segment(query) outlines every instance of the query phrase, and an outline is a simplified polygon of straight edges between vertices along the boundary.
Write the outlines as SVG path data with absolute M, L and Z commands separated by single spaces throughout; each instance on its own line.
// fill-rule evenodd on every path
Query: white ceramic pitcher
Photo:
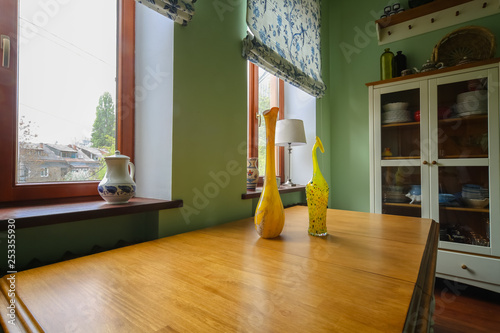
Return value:
M 114 155 L 105 157 L 105 161 L 107 166 L 107 171 L 101 182 L 99 183 L 98 188 L 99 193 L 104 200 L 109 204 L 122 204 L 126 203 L 135 195 L 136 189 L 136 185 L 133 179 L 135 172 L 135 167 L 128 156 L 123 155 L 117 150 Z

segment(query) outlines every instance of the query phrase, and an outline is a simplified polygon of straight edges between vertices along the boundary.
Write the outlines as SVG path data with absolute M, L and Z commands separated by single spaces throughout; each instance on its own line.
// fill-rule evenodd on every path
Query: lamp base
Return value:
M 294 187 L 297 185 L 290 180 L 292 179 L 288 179 L 285 183 L 282 184 L 282 186 L 289 187 Z

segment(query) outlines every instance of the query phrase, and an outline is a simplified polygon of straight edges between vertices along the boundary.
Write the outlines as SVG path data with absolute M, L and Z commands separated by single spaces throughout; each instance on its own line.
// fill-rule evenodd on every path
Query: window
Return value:
M 103 104 L 116 112 L 116 141 L 109 145 L 111 150 L 115 148 L 134 159 L 134 88 L 135 0 L 118 0 L 105 12 L 108 18 L 117 13 L 115 20 L 117 29 L 109 32 L 115 39 L 109 51 L 102 53 L 93 52 L 108 47 L 97 37 L 82 43 L 77 34 L 88 35 L 91 27 L 99 26 L 94 14 L 105 11 L 102 3 L 98 0 L 82 2 L 53 1 L 44 3 L 33 0 L 0 0 L 0 33 L 10 38 L 10 54 L 1 54 L 10 58 L 8 66 L 0 66 L 0 92 L 3 107 L 0 116 L 0 155 L 4 160 L 0 182 L 0 202 L 78 196 L 97 195 L 96 189 L 98 181 L 80 181 L 89 178 L 97 168 L 95 158 L 98 153 L 86 142 L 92 131 L 92 127 L 83 129 L 74 126 L 83 122 L 79 117 L 82 104 L 91 103 L 85 108 L 95 115 L 101 100 L 92 96 L 93 89 L 100 89 L 104 100 Z M 97 68 L 102 71 L 106 68 L 113 68 L 109 76 L 113 82 L 106 88 L 99 87 L 102 78 L 97 78 L 89 72 Z M 41 67 L 44 72 L 39 75 L 44 81 L 29 80 L 27 75 Z M 61 91 L 53 79 L 64 81 L 69 88 L 69 92 Z M 82 5 L 92 8 L 93 14 L 85 16 L 78 7 Z M 78 58 L 89 60 L 96 65 L 84 68 Z M 68 27 L 56 32 L 52 28 L 62 22 Z M 56 109 L 64 109 L 64 114 L 54 115 Z M 52 50 L 56 54 L 46 54 L 44 47 Z M 51 96 L 42 90 L 46 86 L 51 90 Z M 37 119 L 28 119 L 36 113 L 40 114 Z M 56 123 L 61 118 L 66 122 Z M 50 159 L 49 165 L 42 164 Z M 76 19 L 85 19 L 79 23 Z
M 258 157 L 259 179 L 258 185 L 260 186 L 263 182 L 263 178 L 265 171 L 265 164 L 266 142 L 264 120 L 262 116 L 263 111 L 277 106 L 280 110 L 278 119 L 284 119 L 285 110 L 284 112 L 284 82 L 268 72 L 249 62 L 249 108 L 248 157 Z M 282 183 L 284 180 L 284 147 L 276 147 L 276 175 L 281 177 Z
M 292 166 L 290 175 L 288 169 L 288 155 L 283 147 L 276 147 L 276 174 L 281 177 L 282 184 L 286 181 L 285 175 L 291 177 L 294 183 L 304 185 L 309 181 L 312 175 L 312 165 L 311 152 L 316 138 L 316 98 L 296 87 L 277 78 L 254 64 L 249 63 L 249 106 L 248 157 L 259 157 L 259 186 L 262 185 L 265 166 L 265 128 L 263 120 L 259 122 L 261 113 L 270 107 L 279 105 L 280 109 L 279 119 L 298 119 L 303 120 L 307 144 L 293 147 L 290 162 Z
M 47 168 L 42 168 L 40 174 L 41 177 L 48 177 L 49 175 L 49 169 Z

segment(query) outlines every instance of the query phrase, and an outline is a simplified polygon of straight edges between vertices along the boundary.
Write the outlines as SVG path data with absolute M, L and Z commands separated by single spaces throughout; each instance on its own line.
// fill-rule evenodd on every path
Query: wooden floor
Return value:
M 493 333 L 500 332 L 500 294 L 471 286 L 462 284 L 452 281 L 436 278 L 435 295 L 436 305 L 434 319 L 434 332 L 437 333 L 480 333 L 484 332 Z

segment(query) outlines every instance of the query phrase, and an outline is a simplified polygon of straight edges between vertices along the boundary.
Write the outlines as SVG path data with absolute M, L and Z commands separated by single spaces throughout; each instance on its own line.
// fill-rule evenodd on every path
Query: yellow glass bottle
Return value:
M 312 150 L 313 168 L 313 177 L 306 186 L 306 195 L 309 217 L 309 223 L 308 234 L 315 236 L 327 236 L 327 231 L 326 220 L 329 192 L 328 184 L 324 178 L 319 168 L 317 160 L 316 149 L 320 148 L 321 152 L 324 153 L 324 149 L 321 141 L 318 136 Z
M 279 236 L 283 228 L 285 219 L 283 206 L 276 181 L 275 162 L 275 131 L 279 108 L 275 107 L 269 110 L 264 111 L 263 115 L 265 120 L 266 136 L 266 162 L 263 189 L 255 213 L 254 221 L 257 232 L 262 238 L 273 238 Z
M 392 69 L 392 64 L 394 56 L 394 55 L 390 50 L 389 48 L 386 48 L 383 54 L 381 55 L 380 60 L 380 64 L 381 80 L 384 80 L 389 79 L 393 77 L 392 74 L 393 70 Z

